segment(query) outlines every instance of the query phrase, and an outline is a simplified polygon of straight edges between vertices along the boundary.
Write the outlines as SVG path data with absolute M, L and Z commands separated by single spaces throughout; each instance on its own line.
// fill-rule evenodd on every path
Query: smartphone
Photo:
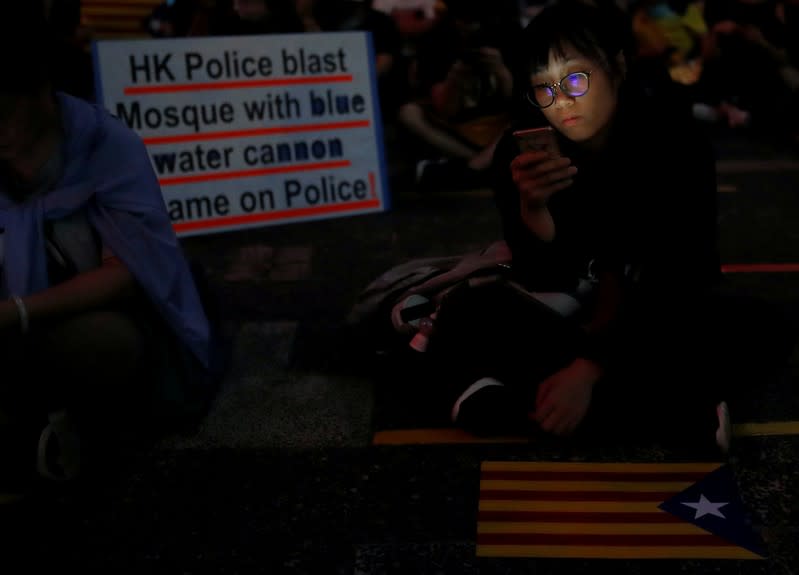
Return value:
M 546 151 L 553 155 L 560 155 L 560 150 L 554 129 L 550 126 L 513 131 L 513 135 L 516 139 L 521 151 Z

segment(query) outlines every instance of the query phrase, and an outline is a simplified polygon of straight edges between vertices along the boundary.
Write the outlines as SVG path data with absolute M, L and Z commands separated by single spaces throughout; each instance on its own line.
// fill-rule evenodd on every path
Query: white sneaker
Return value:
M 426 159 L 418 161 L 415 167 L 415 181 L 417 185 L 421 183 L 424 176 L 426 170 L 428 166 L 442 164 L 447 161 L 444 159 Z
M 76 428 L 66 411 L 51 412 L 48 416 L 49 422 L 40 435 L 37 457 L 37 471 L 43 477 L 55 481 L 64 481 L 76 479 L 80 473 L 81 458 L 80 453 L 80 439 Z
M 486 387 L 492 387 L 496 386 L 500 387 L 504 387 L 503 383 L 491 377 L 484 377 L 471 384 L 458 398 L 454 404 L 451 411 L 451 421 L 457 424 L 460 413 L 460 410 L 462 403 Z
M 719 423 L 719 426 L 716 431 L 716 442 L 724 454 L 729 452 L 732 434 L 732 431 L 728 406 L 726 402 L 722 401 L 717 405 L 716 410 Z

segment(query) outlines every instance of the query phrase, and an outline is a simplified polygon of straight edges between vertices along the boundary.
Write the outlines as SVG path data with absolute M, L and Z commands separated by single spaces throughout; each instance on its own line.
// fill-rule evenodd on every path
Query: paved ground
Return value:
M 731 461 L 754 524 L 768 541 L 770 556 L 766 561 L 708 560 L 602 560 L 509 559 L 476 557 L 475 547 L 480 465 L 486 461 L 617 461 L 640 462 L 706 460 L 711 454 L 643 445 L 562 445 L 528 443 L 373 445 L 375 431 L 427 423 L 422 403 L 404 405 L 402 413 L 386 405 L 385 380 L 372 376 L 379 361 L 368 342 L 355 337 L 343 322 L 361 289 L 389 267 L 415 257 L 450 255 L 478 249 L 498 238 L 499 226 L 488 195 L 481 191 L 421 196 L 396 177 L 393 210 L 388 213 L 185 239 L 186 252 L 206 265 L 220 292 L 227 328 L 234 341 L 233 367 L 211 410 L 196 430 L 163 438 L 155 447 L 130 454 L 120 469 L 87 488 L 0 510 L 4 556 L 22 555 L 28 567 L 3 567 L 4 573 L 32 572 L 43 563 L 84 573 L 233 573 L 396 574 L 627 573 L 756 573 L 787 574 L 799 572 L 799 482 L 797 474 L 799 435 L 740 438 Z M 799 263 L 799 154 L 745 139 L 722 138 L 718 140 L 722 244 L 725 263 Z M 746 417 L 752 421 L 799 420 L 799 365 L 795 356 L 789 369 L 775 380 L 765 380 Z M 730 273 L 735 286 L 786 303 L 799 291 L 799 273 Z

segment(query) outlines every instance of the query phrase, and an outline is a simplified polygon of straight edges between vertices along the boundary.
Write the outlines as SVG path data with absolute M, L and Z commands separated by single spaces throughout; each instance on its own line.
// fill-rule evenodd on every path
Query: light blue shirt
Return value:
M 4 229 L 4 267 L 7 293 L 22 296 L 42 291 L 49 286 L 43 221 L 60 219 L 86 207 L 90 224 L 98 231 L 102 241 L 128 268 L 149 297 L 152 303 L 178 337 L 205 367 L 209 367 L 211 351 L 210 327 L 187 262 L 174 232 L 158 182 L 145 147 L 139 136 L 103 108 L 59 92 L 57 96 L 63 120 L 63 174 L 54 189 L 47 194 L 35 196 L 20 204 L 13 201 L 0 186 L 0 224 Z

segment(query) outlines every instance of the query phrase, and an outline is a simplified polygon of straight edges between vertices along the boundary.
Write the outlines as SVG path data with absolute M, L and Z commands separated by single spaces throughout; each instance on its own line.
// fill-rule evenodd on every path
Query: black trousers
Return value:
M 679 298 L 635 298 L 627 305 L 614 330 L 603 378 L 595 385 L 590 410 L 580 429 L 581 433 L 611 437 L 634 435 L 642 439 L 669 439 L 705 433 L 708 438 L 717 425 L 715 409 L 720 400 L 727 400 L 734 415 L 735 405 L 743 390 L 763 382 L 762 373 L 784 365 L 795 340 L 793 325 L 783 320 L 777 307 L 751 296 L 725 294 L 715 290 Z M 481 287 L 454 290 L 442 303 L 428 350 L 435 381 L 443 393 L 442 409 L 448 409 L 466 388 L 482 377 L 492 377 L 502 382 L 513 398 L 508 420 L 525 418 L 534 407 L 538 383 L 583 354 L 587 338 L 576 321 L 558 316 L 500 283 Z

